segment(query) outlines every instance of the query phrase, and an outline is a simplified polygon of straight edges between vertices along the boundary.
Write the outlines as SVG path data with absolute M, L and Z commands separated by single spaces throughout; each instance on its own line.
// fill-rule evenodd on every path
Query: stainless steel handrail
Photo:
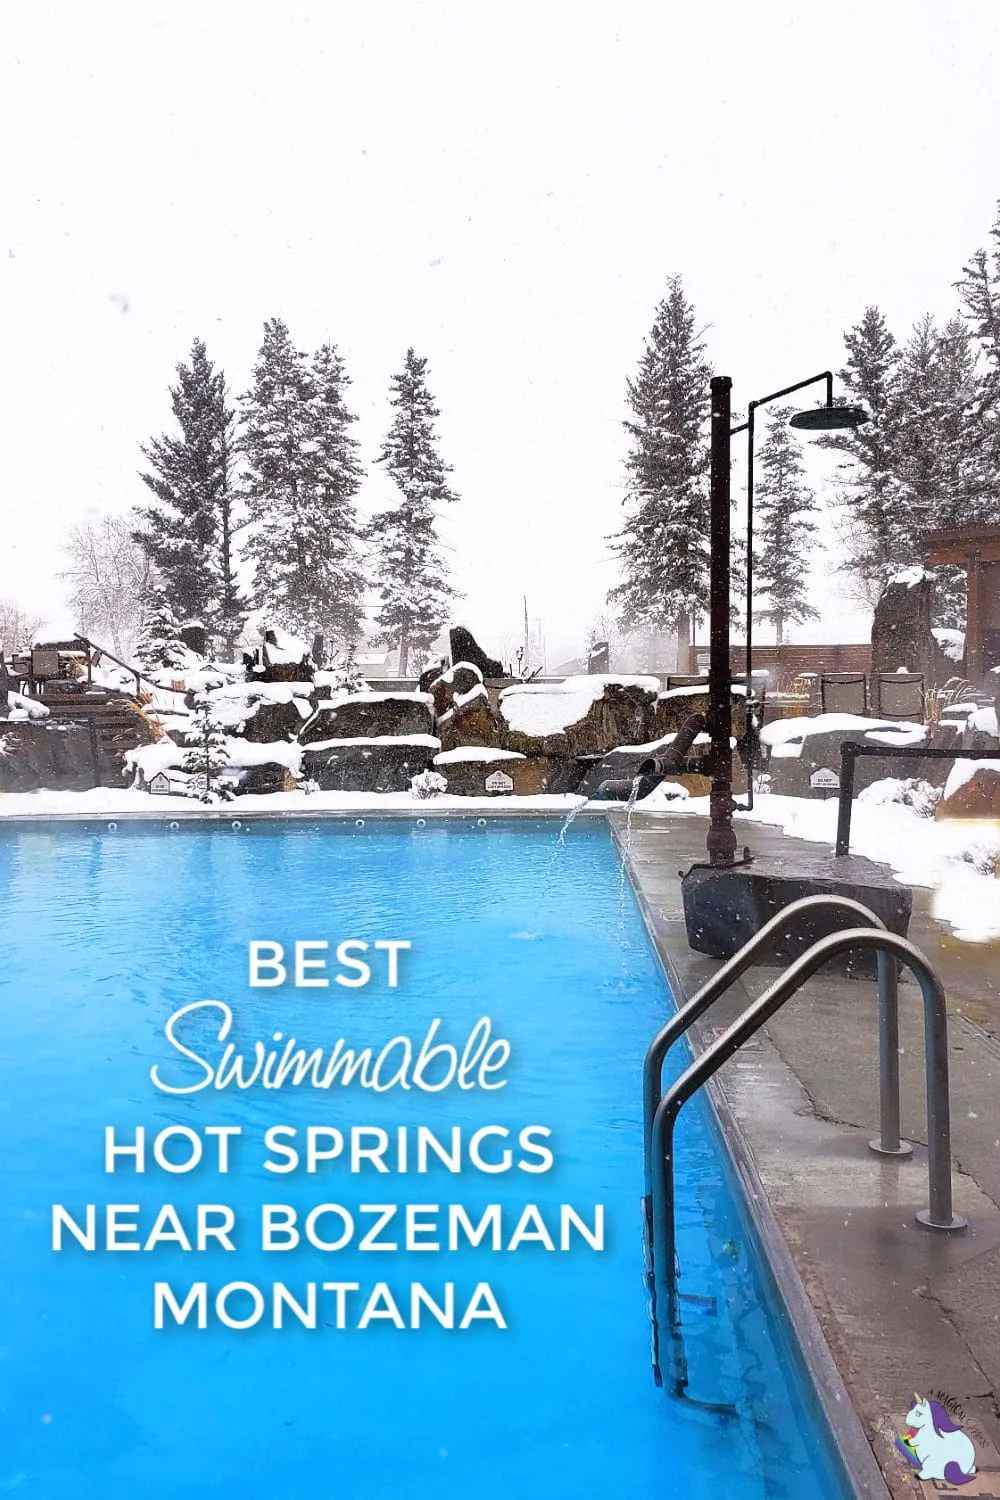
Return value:
M 926 958 L 908 941 L 882 929 L 868 927 L 832 934 L 818 941 L 798 959 L 710 1046 L 693 1062 L 656 1106 L 652 1129 L 652 1203 L 653 1239 L 658 1248 L 654 1261 L 655 1295 L 653 1306 L 656 1374 L 660 1377 L 659 1354 L 665 1333 L 673 1348 L 673 1385 L 675 1395 L 685 1394 L 687 1379 L 677 1306 L 675 1217 L 674 1212 L 674 1129 L 681 1106 L 829 959 L 853 949 L 871 950 L 902 962 L 913 972 L 921 988 L 924 1011 L 929 1190 L 929 1207 L 916 1213 L 921 1226 L 944 1233 L 967 1229 L 967 1221 L 953 1211 L 952 1197 L 946 1000 L 943 985 Z
M 710 1006 L 752 965 L 767 942 L 801 916 L 825 911 L 840 911 L 884 931 L 884 923 L 868 908 L 851 898 L 834 895 L 816 895 L 802 898 L 779 911 L 674 1014 L 650 1043 L 643 1066 L 644 1193 L 643 1214 L 648 1253 L 647 1275 L 653 1291 L 652 1269 L 655 1253 L 651 1208 L 652 1174 L 651 1161 L 653 1120 L 661 1097 L 663 1067 L 670 1048 Z M 880 1137 L 870 1143 L 873 1150 L 885 1155 L 908 1155 L 912 1149 L 909 1143 L 900 1141 L 897 966 L 880 952 L 877 957 L 878 975 L 880 1059 Z

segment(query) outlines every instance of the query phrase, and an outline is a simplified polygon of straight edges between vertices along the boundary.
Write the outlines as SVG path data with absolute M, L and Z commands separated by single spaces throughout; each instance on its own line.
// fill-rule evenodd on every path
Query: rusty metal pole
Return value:
M 733 824 L 731 727 L 732 723 L 730 639 L 730 530 L 731 508 L 730 473 L 731 381 L 730 377 L 712 377 L 711 388 L 710 509 L 710 646 L 707 726 L 711 740 L 710 826 L 706 842 L 710 866 L 726 867 L 734 865 L 737 844 Z

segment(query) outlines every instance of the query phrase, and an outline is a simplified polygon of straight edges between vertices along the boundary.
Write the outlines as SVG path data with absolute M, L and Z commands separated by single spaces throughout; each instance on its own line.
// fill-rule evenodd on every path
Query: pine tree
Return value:
M 362 528 L 358 520 L 355 500 L 364 475 L 357 457 L 358 444 L 348 429 L 358 419 L 346 408 L 345 393 L 350 381 L 344 370 L 342 359 L 334 345 L 326 343 L 318 351 L 313 362 L 314 398 L 310 408 L 317 467 L 313 499 L 314 577 L 315 617 L 326 642 L 349 653 L 363 634 L 363 598 L 364 578 L 361 550 Z
M 1000 383 L 1000 203 L 990 235 L 994 245 L 991 251 L 980 248 L 972 256 L 956 286 L 962 295 L 965 310 L 974 334 L 979 341 L 989 366 L 994 400 L 997 387 Z
M 979 413 L 983 443 L 980 458 L 981 477 L 984 487 L 977 506 L 977 519 L 994 524 L 1000 523 L 1000 203 L 990 236 L 993 243 L 991 251 L 980 249 L 973 255 L 957 285 L 962 295 L 966 318 L 979 345 L 983 366 Z
M 845 566 L 865 600 L 873 606 L 889 578 L 911 560 L 905 525 L 897 513 L 893 479 L 896 461 L 898 411 L 895 396 L 900 351 L 879 307 L 869 305 L 859 323 L 844 335 L 849 358 L 838 375 L 852 401 L 864 406 L 871 420 L 852 430 L 830 433 L 818 440 L 819 446 L 836 450 L 845 456 L 839 467 L 840 501 L 845 511 L 847 556 Z
M 308 639 L 320 634 L 327 644 L 349 645 L 362 631 L 362 575 L 355 498 L 362 476 L 349 426 L 355 419 L 343 400 L 349 381 L 335 346 L 325 343 L 310 366 L 304 353 L 294 348 L 286 324 L 273 318 L 264 324 L 264 337 L 250 391 L 241 399 L 245 425 L 242 447 L 247 463 L 245 486 L 251 522 L 256 523 L 246 551 L 254 564 L 253 600 L 272 623 Z
M 178 384 L 170 389 L 172 409 L 181 433 L 153 440 L 142 451 L 152 470 L 140 476 L 155 497 L 155 504 L 141 510 L 135 537 L 156 567 L 167 599 L 176 617 L 183 623 L 198 621 L 223 635 L 231 652 L 246 614 L 238 585 L 233 544 L 235 495 L 232 470 L 234 414 L 228 405 L 223 372 L 214 370 L 202 339 L 193 340 L 189 365 L 177 365 Z
M 684 296 L 680 276 L 669 281 L 668 296 L 660 303 L 635 379 L 628 382 L 627 400 L 634 417 L 624 423 L 632 443 L 626 460 L 627 500 L 635 508 L 611 544 L 622 565 L 623 579 L 607 596 L 618 608 L 626 631 L 670 629 L 707 611 L 710 552 L 706 428 L 710 404 L 710 372 L 695 327 L 695 312 Z
M 194 738 L 182 761 L 182 769 L 192 777 L 191 789 L 204 803 L 212 802 L 219 789 L 219 772 L 229 764 L 229 754 L 225 734 L 212 712 L 210 700 L 201 697 L 196 703 Z
M 445 570 L 436 533 L 436 506 L 457 500 L 445 477 L 452 471 L 438 456 L 434 422 L 439 415 L 426 384 L 426 359 L 416 356 L 412 347 L 407 352 L 403 370 L 392 378 L 390 403 L 396 412 L 377 461 L 384 466 L 400 492 L 400 502 L 375 516 L 368 531 L 375 549 L 377 586 L 382 600 L 377 619 L 385 643 L 399 648 L 399 674 L 405 677 L 411 651 L 428 649 L 448 619 L 450 606 L 457 593 Z
M 150 672 L 182 668 L 189 654 L 188 649 L 179 634 L 180 627 L 163 584 L 157 582 L 150 591 L 135 651 L 135 657 L 141 667 Z
M 942 333 L 926 315 L 916 326 L 901 360 L 897 392 L 899 440 L 893 491 L 900 516 L 905 519 L 910 564 L 922 562 L 926 530 L 988 519 L 993 490 L 989 468 L 989 435 L 983 420 L 983 382 L 968 329 L 959 318 L 952 319 Z M 940 569 L 934 623 L 960 629 L 965 622 L 964 575 L 961 569 Z
M 755 617 L 775 625 L 777 645 L 783 644 L 785 623 L 819 619 L 818 611 L 808 602 L 807 581 L 809 551 L 817 529 L 809 514 L 816 508 L 813 494 L 803 481 L 804 471 L 798 448 L 787 426 L 791 408 L 773 408 L 767 437 L 759 452 L 759 478 L 755 486 L 755 527 L 754 570 L 756 591 L 766 596 L 769 602 Z

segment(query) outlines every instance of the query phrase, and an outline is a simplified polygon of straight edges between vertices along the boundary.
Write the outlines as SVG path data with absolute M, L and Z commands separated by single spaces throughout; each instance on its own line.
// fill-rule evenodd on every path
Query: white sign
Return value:
M 514 788 L 514 780 L 504 772 L 498 770 L 490 774 L 485 781 L 485 789 L 489 792 L 512 792 Z
M 820 768 L 810 776 L 810 788 L 839 789 L 840 784 L 838 775 L 833 771 L 827 768 Z
M 160 772 L 155 775 L 150 781 L 148 787 L 149 792 L 153 794 L 169 794 L 172 790 L 170 781 L 164 773 Z

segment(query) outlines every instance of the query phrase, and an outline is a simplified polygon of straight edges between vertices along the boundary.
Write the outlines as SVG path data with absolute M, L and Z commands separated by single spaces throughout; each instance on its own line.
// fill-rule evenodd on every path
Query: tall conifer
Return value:
M 755 532 L 754 565 L 755 594 L 764 596 L 768 604 L 757 613 L 759 619 L 775 624 L 777 645 L 783 643 L 786 623 L 818 619 L 818 612 L 808 601 L 809 552 L 817 529 L 811 517 L 816 505 L 812 491 L 806 486 L 799 448 L 787 425 L 791 408 L 772 408 L 768 433 L 759 453 L 759 477 L 755 485 Z
M 308 638 L 323 635 L 325 645 L 350 646 L 360 634 L 362 583 L 355 498 L 362 476 L 349 426 L 355 419 L 344 402 L 348 379 L 335 346 L 326 343 L 311 362 L 293 345 L 287 326 L 277 318 L 264 324 L 264 337 L 250 389 L 241 400 L 244 423 L 242 448 L 246 461 L 245 488 L 253 530 L 246 551 L 253 564 L 253 602 L 272 623 Z
M 377 619 L 386 643 L 399 649 L 399 674 L 405 677 L 411 652 L 428 650 L 448 619 L 450 607 L 456 593 L 441 556 L 436 527 L 438 507 L 458 499 L 446 481 L 451 469 L 439 457 L 434 423 L 440 412 L 433 402 L 426 381 L 426 358 L 416 356 L 412 347 L 408 349 L 402 370 L 392 378 L 390 403 L 396 412 L 377 461 L 383 465 L 399 491 L 399 501 L 374 517 L 369 533 L 374 546 L 376 585 L 382 597 Z
M 170 389 L 171 403 L 179 431 L 153 440 L 141 450 L 151 469 L 140 476 L 156 500 L 140 512 L 135 537 L 156 567 L 165 598 L 180 623 L 198 621 L 233 644 L 246 613 L 238 584 L 233 546 L 235 491 L 233 480 L 234 412 L 229 408 L 223 372 L 214 369 L 202 340 L 194 339 L 189 363 L 177 365 L 178 384 Z
M 708 608 L 709 512 L 707 493 L 707 426 L 710 402 L 710 374 L 703 345 L 696 334 L 694 309 L 684 295 L 680 277 L 674 276 L 656 314 L 635 379 L 628 382 L 627 397 L 632 416 L 625 424 L 631 443 L 626 461 L 628 517 L 612 544 L 622 568 L 622 582 L 609 593 L 627 630 L 659 631 L 687 625 Z

